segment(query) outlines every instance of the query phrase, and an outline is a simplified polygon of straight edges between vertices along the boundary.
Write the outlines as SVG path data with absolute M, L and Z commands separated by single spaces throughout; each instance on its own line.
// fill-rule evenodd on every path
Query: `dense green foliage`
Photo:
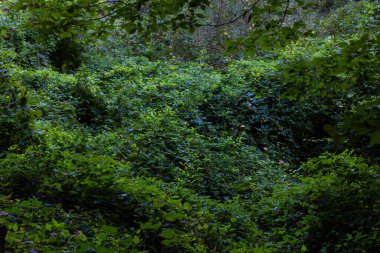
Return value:
M 379 5 L 377 1 L 221 1 L 164 1 L 165 5 L 156 5 L 154 1 L 107 1 L 96 4 L 91 1 L 38 1 L 0 2 L 0 225 L 5 224 L 9 231 L 6 239 L 8 252 L 335 252 L 376 252 L 380 246 L 380 104 Z M 213 28 L 196 27 L 204 22 L 223 23 L 223 18 L 231 19 L 233 15 L 226 12 L 225 6 L 251 8 L 235 23 Z M 207 39 L 195 41 L 196 37 L 207 32 L 221 44 L 214 50 L 207 47 Z M 94 40 L 93 34 L 108 34 L 103 40 Z M 214 54 L 228 48 L 232 55 Z M 98 16 L 114 12 L 109 18 Z M 149 35 L 151 42 L 141 43 Z M 256 57 L 241 56 L 248 53 Z

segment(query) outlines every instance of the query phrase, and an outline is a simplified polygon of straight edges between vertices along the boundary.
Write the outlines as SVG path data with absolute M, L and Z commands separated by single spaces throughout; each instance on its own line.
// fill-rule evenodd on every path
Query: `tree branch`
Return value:
M 288 9 L 290 4 L 290 0 L 287 0 L 287 4 L 285 10 L 284 9 L 284 14 L 281 22 L 281 26 L 282 26 L 286 18 Z
M 246 16 L 247 14 L 253 10 L 260 1 L 261 0 L 258 0 L 249 8 L 233 19 L 223 23 L 215 24 L 203 24 L 199 26 L 218 27 L 219 27 L 231 24 Z

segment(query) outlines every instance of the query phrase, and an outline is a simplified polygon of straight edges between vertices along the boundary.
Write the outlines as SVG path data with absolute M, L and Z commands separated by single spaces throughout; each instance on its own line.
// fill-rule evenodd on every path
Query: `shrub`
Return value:
M 31 131 L 29 125 L 32 116 L 30 108 L 28 104 L 28 98 L 27 89 L 8 75 L 8 69 L 1 69 L 0 78 L 0 152 L 4 152 L 10 147 L 14 145 L 18 145 L 21 147 L 26 146 L 30 140 Z
M 305 177 L 299 176 L 297 181 L 277 189 L 272 198 L 263 199 L 258 206 L 259 215 L 257 220 L 262 228 L 268 235 L 268 244 L 282 252 L 306 251 L 315 252 L 338 252 L 359 251 L 374 252 L 379 245 L 379 234 L 380 202 L 378 196 L 380 183 L 379 178 L 380 167 L 374 165 L 370 166 L 365 163 L 364 159 L 356 156 L 351 152 L 346 151 L 337 155 L 326 153 L 303 164 L 301 172 Z

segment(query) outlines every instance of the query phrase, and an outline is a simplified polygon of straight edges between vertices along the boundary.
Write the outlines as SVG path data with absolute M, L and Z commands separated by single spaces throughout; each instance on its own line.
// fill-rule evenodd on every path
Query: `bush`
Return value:
M 267 234 L 268 245 L 282 252 L 306 251 L 315 252 L 347 252 L 356 251 L 375 252 L 379 245 L 379 234 L 380 202 L 378 196 L 380 183 L 379 176 L 380 166 L 370 166 L 366 164 L 363 158 L 357 157 L 346 151 L 337 155 L 326 153 L 303 164 L 301 172 L 306 176 L 297 176 L 298 180 L 287 186 L 283 186 L 277 189 L 272 198 L 263 199 L 257 208 L 259 213 L 258 220 L 260 226 Z
M 24 147 L 29 143 L 31 132 L 29 125 L 32 116 L 30 107 L 28 104 L 28 98 L 27 89 L 10 76 L 7 69 L 1 69 L 0 78 L 0 153 L 4 152 L 10 147 L 14 145 L 19 145 L 20 147 Z
M 108 156 L 86 156 L 73 153 L 66 151 L 47 153 L 29 152 L 25 154 L 11 154 L 1 161 L 0 165 L 2 169 L 1 186 L 2 193 L 12 193 L 20 197 L 28 198 L 35 196 L 49 203 L 62 203 L 66 210 L 97 210 L 102 215 L 109 225 L 122 230 L 126 225 L 128 235 L 132 235 L 133 246 L 143 250 L 148 248 L 154 248 L 160 251 L 175 252 L 182 250 L 189 252 L 208 252 L 213 249 L 217 251 L 227 249 L 240 248 L 249 249 L 248 242 L 251 238 L 251 231 L 255 231 L 255 226 L 250 222 L 249 213 L 244 211 L 237 200 L 232 200 L 222 203 L 195 194 L 191 191 L 153 178 L 143 177 L 132 178 L 127 165 L 117 162 Z M 45 243 L 56 249 L 62 249 L 81 245 L 66 244 L 65 236 L 69 236 L 72 225 L 63 221 L 59 222 L 53 219 L 52 224 L 63 234 L 54 241 L 44 237 L 33 239 L 34 243 L 40 247 Z M 51 209 L 49 214 L 36 213 L 30 227 L 36 227 L 36 223 L 53 216 L 56 211 Z M 26 227 L 27 235 L 36 238 L 39 232 L 49 233 L 50 229 L 45 226 L 33 231 Z M 19 238 L 17 225 L 12 225 L 10 238 Z M 107 242 L 106 235 L 97 245 L 101 247 L 112 248 Z M 42 203 L 35 200 L 32 208 L 38 208 Z M 23 228 L 26 217 L 17 223 Z M 91 240 L 92 236 L 81 238 L 85 241 Z M 107 234 L 108 228 L 101 227 L 102 231 Z M 81 228 L 77 233 L 87 234 Z M 115 245 L 123 245 L 118 239 Z M 12 213 L 12 209 L 5 209 L 6 212 Z M 124 235 L 120 240 L 129 240 Z
M 83 45 L 66 38 L 58 40 L 54 47 L 48 55 L 52 65 L 54 68 L 65 73 L 66 72 L 74 71 L 80 66 L 81 62 L 81 52 L 84 50 Z
M 39 32 L 34 29 L 24 29 L 24 26 L 28 21 L 30 13 L 22 12 L 15 12 L 10 3 L 0 3 L 2 4 L 0 12 L 0 30 L 2 31 L 2 35 L 0 38 L 0 46 L 2 49 L 13 53 L 12 62 L 17 64 L 22 67 L 29 68 L 27 67 L 38 68 L 48 66 L 49 64 L 48 54 L 54 47 L 56 40 L 51 36 L 46 36 L 43 41 L 38 41 Z

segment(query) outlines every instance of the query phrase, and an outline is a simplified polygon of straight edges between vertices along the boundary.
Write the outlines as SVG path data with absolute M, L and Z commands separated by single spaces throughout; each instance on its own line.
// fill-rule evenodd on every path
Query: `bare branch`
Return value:
M 261 0 L 257 0 L 253 5 L 239 15 L 233 19 L 223 23 L 215 24 L 203 24 L 199 26 L 203 26 L 214 27 L 219 27 L 231 24 L 237 21 L 242 18 L 244 18 L 247 14 L 253 10 L 260 1 Z
M 290 4 L 290 0 L 287 0 L 287 4 L 285 10 L 284 9 L 284 14 L 281 22 L 281 26 L 282 26 L 286 18 L 288 10 Z

